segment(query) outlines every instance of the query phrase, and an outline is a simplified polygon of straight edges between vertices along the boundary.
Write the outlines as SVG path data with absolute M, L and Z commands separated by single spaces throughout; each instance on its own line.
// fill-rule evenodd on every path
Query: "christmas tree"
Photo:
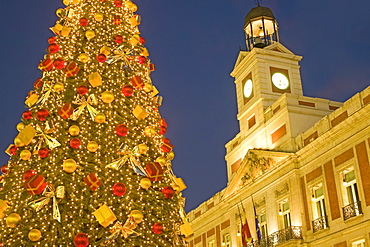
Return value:
M 25 103 L 28 108 L 22 115 L 22 122 L 17 125 L 19 133 L 6 151 L 11 156 L 8 164 L 2 167 L 3 177 L 3 187 L 0 193 L 0 240 L 3 246 L 79 246 L 185 246 L 183 235 L 189 233 L 184 211 L 184 200 L 180 192 L 186 187 L 181 178 L 175 176 L 171 167 L 171 161 L 174 157 L 173 146 L 165 136 L 167 124 L 157 111 L 163 101 L 149 75 L 155 68 L 148 58 L 149 54 L 138 28 L 141 18 L 136 12 L 137 6 L 129 0 L 64 0 L 65 8 L 57 10 L 58 21 L 50 30 L 55 34 L 48 39 L 47 53 L 38 65 L 43 75 L 34 82 L 34 89 L 30 91 Z

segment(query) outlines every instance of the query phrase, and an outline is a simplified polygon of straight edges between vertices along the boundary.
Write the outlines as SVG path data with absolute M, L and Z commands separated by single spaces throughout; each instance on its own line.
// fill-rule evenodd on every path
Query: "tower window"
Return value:
M 253 116 L 248 119 L 248 129 L 252 128 L 256 123 L 256 119 L 254 114 Z

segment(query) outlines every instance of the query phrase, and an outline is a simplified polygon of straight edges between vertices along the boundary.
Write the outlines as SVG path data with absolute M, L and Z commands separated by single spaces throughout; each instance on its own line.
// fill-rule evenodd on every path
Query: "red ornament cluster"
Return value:
M 133 90 L 134 90 L 133 86 L 129 85 L 124 85 L 122 88 L 122 94 L 127 97 L 131 97 L 133 94 Z
M 48 50 L 49 53 L 53 54 L 59 51 L 60 50 L 60 46 L 58 44 L 54 43 L 53 43 L 49 45 Z
M 120 35 L 116 35 L 114 38 L 116 43 L 120 44 L 121 43 L 123 42 L 123 37 Z
M 46 119 L 49 115 L 49 114 L 48 110 L 44 109 L 41 109 L 37 111 L 36 114 L 36 118 L 40 121 L 45 121 Z
M 105 54 L 99 54 L 96 59 L 97 59 L 98 62 L 103 63 L 105 62 L 107 58 Z
M 123 137 L 127 135 L 129 131 L 129 129 L 125 126 L 127 125 L 121 124 L 120 124 L 116 126 L 116 130 L 115 130 L 117 135 Z
M 162 190 L 162 192 L 166 199 L 171 199 L 173 196 L 175 192 L 173 188 L 170 186 L 165 186 Z
M 34 175 L 36 175 L 36 171 L 31 169 L 27 170 L 26 170 L 23 175 L 23 180 L 26 181 L 31 177 Z
M 123 183 L 117 182 L 119 183 L 115 183 L 112 188 L 112 191 L 114 195 L 122 197 L 120 196 L 123 196 L 126 192 L 126 187 Z
M 81 26 L 87 26 L 88 24 L 88 19 L 84 17 L 80 18 L 79 22 Z
M 74 149 L 79 149 L 81 145 L 81 142 L 79 138 L 74 138 L 70 140 L 70 146 Z
M 89 90 L 87 86 L 83 85 L 80 85 L 77 89 L 77 93 L 81 95 L 86 95 L 88 91 Z
M 58 58 L 54 60 L 53 64 L 54 68 L 58 69 L 59 70 L 64 68 L 65 66 L 65 61 L 63 59 L 59 58 Z
M 74 238 L 74 245 L 77 247 L 85 247 L 89 245 L 89 238 L 87 234 L 85 233 L 78 233 Z
M 153 233 L 157 234 L 161 234 L 163 231 L 163 224 L 161 223 L 154 223 L 152 227 L 152 229 Z
M 49 149 L 44 147 L 45 148 L 40 148 L 38 152 L 38 154 L 40 158 L 44 158 L 48 157 L 49 153 Z
M 29 110 L 27 110 L 23 112 L 22 117 L 23 119 L 28 120 L 32 118 L 32 112 Z

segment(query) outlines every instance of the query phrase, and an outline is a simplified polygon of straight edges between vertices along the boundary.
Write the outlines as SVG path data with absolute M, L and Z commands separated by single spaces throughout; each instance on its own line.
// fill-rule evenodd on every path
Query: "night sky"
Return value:
M 245 49 L 243 28 L 245 16 L 254 5 L 254 0 L 137 0 L 138 12 L 142 17 L 141 34 L 146 40 L 152 62 L 156 64 L 157 71 L 152 73 L 152 78 L 164 99 L 160 112 L 170 126 L 166 135 L 175 146 L 175 156 L 173 167 L 176 175 L 183 178 L 188 187 L 183 193 L 187 200 L 186 211 L 193 209 L 227 185 L 226 164 L 224 159 L 225 151 L 224 145 L 238 133 L 235 87 L 230 75 L 239 51 L 239 46 Z M 261 5 L 271 8 L 279 24 L 281 43 L 296 54 L 302 55 L 301 72 L 304 94 L 308 96 L 320 97 L 343 102 L 370 84 L 370 0 L 339 1 L 335 0 L 317 0 L 305 1 L 283 0 L 264 0 Z M 33 87 L 33 82 L 41 75 L 37 67 L 47 48 L 47 38 L 53 35 L 48 28 L 54 25 L 56 20 L 55 10 L 63 6 L 62 0 L 31 0 L 15 1 L 3 0 L 0 6 L 1 17 L 0 28 L 1 37 L 0 42 L 2 57 L 0 61 L 1 89 L 0 106 L 0 165 L 7 164 L 8 156 L 3 152 L 18 133 L 15 127 L 20 120 L 26 95 Z

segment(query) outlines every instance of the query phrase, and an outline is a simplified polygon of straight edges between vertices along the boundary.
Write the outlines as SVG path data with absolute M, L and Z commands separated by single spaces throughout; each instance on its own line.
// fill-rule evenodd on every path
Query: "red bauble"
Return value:
M 161 234 L 163 231 L 163 225 L 160 223 L 154 223 L 152 227 L 152 229 L 153 233 L 157 234 Z
M 84 17 L 80 18 L 79 22 L 81 26 L 87 26 L 88 24 L 88 19 Z
M 45 158 L 47 157 L 49 153 L 49 149 L 44 147 L 45 148 L 40 148 L 38 152 L 39 157 L 41 158 Z
M 14 145 L 9 149 L 10 156 L 11 154 L 12 156 L 18 154 L 16 153 L 18 148 L 18 147 Z
M 124 96 L 128 97 L 132 96 L 134 88 L 133 90 L 133 86 L 129 85 L 124 85 L 122 88 L 122 92 Z
M 85 95 L 88 91 L 88 87 L 84 85 L 81 85 L 77 88 L 77 92 L 81 95 Z
M 138 63 L 142 64 L 146 63 L 146 59 L 147 60 L 145 56 L 138 56 L 137 59 Z
M 141 37 L 139 37 L 139 43 L 142 45 L 144 45 L 146 41 L 145 38 Z
M 76 138 L 74 138 L 70 140 L 70 145 L 73 149 L 77 149 L 80 148 L 81 144 L 81 143 L 80 139 Z
M 112 191 L 114 195 L 122 197 L 120 196 L 123 196 L 126 192 L 126 187 L 123 183 L 117 182 L 119 183 L 115 183 L 112 188 Z
M 48 43 L 51 44 L 55 43 L 56 39 L 56 38 L 57 37 L 53 36 L 49 38 L 48 39 Z
M 122 7 L 122 5 L 123 7 L 122 0 L 115 0 L 114 3 L 115 6 L 118 7 Z
M 48 48 L 48 52 L 52 53 L 53 54 L 59 51 L 60 49 L 59 45 L 55 43 L 51 44 L 50 44 Z
M 87 234 L 85 233 L 78 233 L 74 238 L 74 243 L 76 247 L 85 247 L 89 245 L 89 238 Z
M 168 138 L 164 138 L 162 141 L 163 143 L 170 144 L 170 140 Z
M 46 117 L 48 117 L 49 113 L 46 109 L 42 109 L 38 110 L 36 114 L 36 118 L 40 121 L 45 121 Z
M 105 59 L 107 59 L 105 54 L 99 54 L 96 59 L 97 59 L 98 62 L 103 63 L 107 60 Z
M 34 83 L 35 84 L 33 84 L 35 89 L 37 89 L 43 86 L 43 82 L 41 77 L 37 79 Z
M 162 190 L 162 192 L 166 199 L 171 199 L 173 196 L 175 192 L 173 188 L 170 186 L 165 186 Z
M 7 165 L 3 165 L 1 168 L 1 172 L 4 174 L 6 174 L 9 170 L 9 169 Z
M 65 61 L 62 59 L 58 58 L 54 60 L 53 65 L 56 69 L 63 69 L 65 66 Z
M 31 177 L 31 176 L 36 175 L 36 171 L 31 169 L 27 170 L 26 170 L 23 175 L 23 180 L 26 181 Z
M 32 118 L 32 112 L 29 110 L 27 110 L 23 112 L 22 117 L 23 119 L 28 120 Z
M 123 41 L 123 37 L 120 35 L 116 35 L 114 38 L 116 43 L 122 43 Z
M 159 127 L 160 129 L 158 133 L 160 134 L 163 135 L 166 133 L 167 129 L 165 126 L 161 126 Z
M 123 137 L 127 135 L 129 131 L 129 129 L 125 126 L 127 125 L 121 124 L 120 124 L 116 126 L 116 133 L 118 136 L 122 136 Z

